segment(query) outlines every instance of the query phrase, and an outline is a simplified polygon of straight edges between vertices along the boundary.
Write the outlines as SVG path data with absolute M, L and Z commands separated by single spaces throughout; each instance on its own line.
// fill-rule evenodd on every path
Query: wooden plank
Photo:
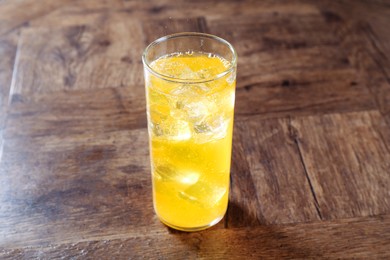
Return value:
M 19 34 L 18 30 L 14 32 L 0 38 L 0 58 L 1 56 L 0 63 L 0 132 L 2 128 L 3 130 L 6 113 L 8 104 L 9 94 L 10 89 L 13 70 L 15 58 L 17 50 L 17 43 Z
M 17 76 L 14 82 L 12 94 L 33 95 L 37 93 L 79 89 L 93 89 L 109 87 L 123 87 L 131 85 L 143 85 L 141 54 L 143 49 L 142 36 L 138 22 L 131 20 L 119 15 L 108 15 L 99 20 L 97 24 L 82 24 L 60 28 L 30 28 L 23 31 L 20 42 L 18 59 L 16 65 Z
M 277 117 L 282 117 L 290 115 L 303 115 L 318 114 L 334 112 L 343 112 L 365 110 L 376 108 L 376 103 L 369 91 L 364 84 L 361 84 L 356 80 L 357 76 L 356 71 L 349 69 L 342 69 L 340 70 L 331 70 L 307 71 L 303 70 L 294 72 L 293 71 L 277 73 L 269 76 L 265 75 L 262 79 L 249 79 L 254 82 L 247 85 L 240 85 L 243 80 L 238 75 L 237 84 L 239 85 L 236 92 L 236 114 L 238 119 L 253 115 L 258 115 L 264 118 Z
M 390 74 L 387 76 L 386 67 L 390 66 L 390 62 L 377 44 L 378 41 L 373 34 L 373 31 L 367 23 L 357 22 L 349 22 L 337 29 L 336 32 L 342 40 L 342 44 L 353 66 L 357 68 L 359 75 L 358 81 L 367 86 L 374 97 L 378 107 L 383 114 L 390 112 Z
M 254 83 L 253 79 L 264 79 L 278 73 L 284 73 L 290 71 L 297 73 L 302 70 L 319 72 L 323 70 L 347 69 L 351 67 L 348 62 L 347 57 L 339 47 L 340 40 L 334 37 L 334 33 L 321 15 L 295 15 L 279 14 L 275 15 L 270 14 L 259 17 L 255 16 L 244 16 L 234 21 L 227 19 L 209 19 L 208 24 L 210 31 L 223 37 L 234 44 L 239 56 L 239 65 L 242 79 L 239 88 Z
M 72 22 L 69 18 L 71 15 L 95 13 L 119 10 L 124 6 L 121 0 L 57 0 L 59 1 L 41 0 L 39 5 L 33 0 L 21 0 L 17 1 L 9 0 L 2 0 L 0 3 L 0 36 L 22 26 L 27 26 L 31 24 L 38 24 L 52 25 L 61 23 Z M 24 10 L 30 10 L 27 12 Z
M 366 24 L 364 24 L 362 29 L 366 36 L 368 41 L 367 45 L 371 47 L 370 50 L 371 57 L 370 62 L 367 66 L 370 70 L 370 82 L 369 80 L 370 87 L 376 98 L 378 105 L 381 110 L 383 114 L 390 114 L 390 54 L 384 51 L 387 46 L 382 44 L 374 33 L 372 28 Z
M 195 2 L 189 0 L 173 2 L 169 0 L 159 0 L 155 1 L 123 1 L 124 8 L 123 11 L 128 13 L 135 17 L 147 20 L 150 18 L 165 18 L 169 17 L 178 18 L 190 18 L 202 16 L 211 17 L 235 17 L 239 15 L 249 15 L 257 14 L 257 15 L 273 13 L 294 14 L 308 14 L 319 13 L 319 11 L 313 4 L 305 3 L 301 1 L 290 1 L 287 3 L 284 1 L 274 1 L 270 0 L 260 1 L 225 1 L 221 2 L 217 0 L 207 1 L 199 1 Z
M 330 12 L 335 13 L 340 16 L 347 17 L 349 21 L 359 21 L 368 24 L 369 36 L 370 38 L 374 38 L 372 42 L 375 46 L 372 46 L 379 49 L 378 53 L 375 54 L 378 62 L 382 60 L 381 65 L 387 74 L 387 78 L 389 78 L 390 72 L 390 28 L 386 26 L 389 22 L 390 12 L 389 3 L 386 1 L 357 1 L 352 5 L 347 1 L 344 0 L 340 1 L 319 1 L 319 7 L 329 13 Z
M 86 258 L 91 259 L 104 258 L 193 259 L 276 259 L 286 258 L 291 259 L 341 259 L 346 258 L 359 259 L 376 258 L 385 259 L 390 257 L 389 249 L 390 243 L 390 219 L 388 215 L 369 218 L 361 218 L 328 222 L 320 222 L 308 224 L 300 224 L 276 226 L 262 226 L 250 229 L 230 229 L 210 230 L 198 233 L 176 233 L 170 234 L 166 232 L 153 233 L 147 232 L 141 235 L 128 234 L 122 237 L 108 237 L 102 240 L 91 240 L 68 244 L 54 244 L 43 247 L 31 247 L 7 249 L 0 251 L 0 258 L 5 259 L 50 258 Z
M 73 0 L 44 1 L 39 4 L 33 0 L 24 0 L 18 1 L 8 0 L 0 1 L 0 35 L 5 34 L 23 25 L 28 23 L 31 19 L 39 18 L 39 17 L 48 13 L 64 5 L 70 4 L 75 1 Z
M 332 20 L 346 20 L 343 24 L 334 30 L 336 34 L 341 41 L 340 43 L 348 56 L 352 65 L 357 68 L 359 77 L 358 81 L 369 88 L 376 100 L 377 105 L 383 114 L 389 113 L 390 109 L 390 40 L 390 31 L 389 27 L 384 25 L 389 23 L 390 11 L 388 3 L 380 1 L 357 1 L 352 5 L 347 1 L 318 1 L 317 5 L 322 11 L 323 16 L 327 19 Z
M 123 0 L 74 0 L 71 4 L 65 5 L 47 14 L 42 16 L 38 19 L 30 20 L 29 24 L 31 27 L 35 27 L 56 28 L 64 26 L 84 25 L 88 24 L 89 26 L 100 24 L 105 20 L 112 14 L 122 17 L 123 14 L 120 13 L 123 8 Z
M 50 28 L 53 30 L 60 27 L 65 27 L 85 25 L 91 26 L 96 25 L 101 25 L 102 21 L 106 21 L 112 12 L 109 10 L 105 10 L 106 6 L 101 10 L 91 11 L 90 9 L 78 8 L 73 5 L 70 6 L 65 6 L 54 11 L 44 16 L 39 17 L 39 19 L 34 19 L 29 22 L 29 27 L 38 28 Z M 84 3 L 80 1 L 76 3 Z
M 59 92 L 35 94 L 35 97 L 24 96 L 17 94 L 12 94 L 12 103 L 9 110 L 7 123 L 4 129 L 4 139 L 27 137 L 56 135 L 63 136 L 75 134 L 88 133 L 107 132 L 121 130 L 127 130 L 146 127 L 146 108 L 143 85 L 138 86 L 117 88 L 106 88 L 93 91 L 87 90 L 76 90 L 69 92 Z M 136 94 L 141 91 L 143 94 Z
M 269 117 L 293 115 L 302 115 L 340 111 L 351 111 L 372 109 L 377 107 L 375 100 L 371 95 L 368 86 L 361 80 L 360 71 L 351 63 L 340 38 L 335 37 L 334 28 L 342 24 L 342 20 L 335 22 L 326 20 L 321 14 L 296 15 L 279 14 L 275 15 L 270 14 L 259 17 L 255 16 L 247 16 L 236 19 L 211 18 L 206 21 L 211 33 L 217 34 L 232 42 L 238 52 L 238 68 L 236 114 L 239 118 L 257 114 L 263 117 Z
M 247 162 L 245 149 L 243 145 L 242 134 L 243 130 L 242 123 L 235 123 L 234 127 L 233 136 L 232 151 L 230 184 L 229 203 L 226 215 L 226 227 L 251 226 L 256 226 L 266 222 L 265 218 L 261 213 L 259 209 L 260 205 L 257 195 L 257 190 L 250 170 L 249 163 Z
M 321 213 L 324 219 L 334 219 L 361 216 L 368 216 L 390 213 L 390 181 L 389 177 L 390 161 L 390 143 L 388 127 L 385 121 L 378 111 L 362 112 L 293 118 L 292 125 L 298 133 L 298 142 L 304 164 L 320 207 Z M 380 134 L 387 132 L 387 136 Z
M 113 10 L 120 10 L 123 6 L 123 0 L 76 0 L 76 1 L 63 7 L 63 11 L 71 13 L 72 12 L 99 12 Z
M 101 134 L 86 133 L 59 138 L 54 136 L 24 139 L 5 140 L 2 163 L 0 167 L 0 185 L 4 188 L 0 189 L 0 245 L 7 246 L 37 244 L 60 243 L 66 241 L 76 241 L 82 238 L 109 234 L 114 235 L 129 233 L 142 233 L 151 228 L 155 230 L 166 230 L 154 215 L 152 203 L 150 169 L 148 151 L 148 143 L 146 130 L 121 131 Z
M 152 20 L 159 20 L 166 25 L 167 34 L 176 32 L 175 27 L 181 25 L 171 20 L 182 20 L 183 32 L 188 23 L 190 24 L 198 17 L 208 17 L 235 16 L 245 14 L 271 14 L 276 12 L 284 14 L 308 14 L 319 13 L 318 9 L 312 5 L 298 1 L 291 1 L 287 3 L 280 1 L 268 1 L 239 3 L 235 1 L 226 1 L 222 3 L 217 1 L 203 1 L 199 2 L 187 1 L 182 1 L 174 3 L 168 0 L 148 1 L 94 0 L 73 0 L 72 4 L 65 5 L 47 14 L 29 22 L 31 26 L 58 27 L 58 25 L 73 25 L 87 19 L 93 19 L 93 17 L 105 16 L 109 14 L 122 15 L 126 15 L 134 20 L 138 20 L 143 23 L 147 23 Z M 162 35 L 152 35 L 154 39 Z M 154 24 L 158 27 L 163 27 L 159 24 Z M 215 12 L 218 8 L 219 12 Z
M 298 50 L 316 47 L 338 47 L 339 39 L 335 38 L 327 23 L 320 14 L 316 13 L 303 14 L 295 13 L 291 14 L 275 13 L 268 13 L 260 16 L 256 15 L 243 15 L 237 17 L 236 22 L 230 19 L 214 17 L 210 17 L 208 21 L 210 29 L 213 33 L 218 34 L 235 44 L 240 57 L 246 58 L 251 55 L 263 52 L 290 50 L 294 49 Z M 336 58 L 333 64 L 341 66 L 344 64 L 339 62 Z
M 203 17 L 190 18 L 174 19 L 173 20 L 171 16 L 169 19 L 155 19 L 149 20 L 142 22 L 143 33 L 145 38 L 145 44 L 147 45 L 153 41 L 163 36 L 175 33 L 184 32 L 200 32 L 207 33 L 208 31 L 206 21 Z
M 389 22 L 390 13 L 390 9 L 388 5 L 384 9 L 382 6 L 378 6 L 372 13 L 372 18 L 364 18 L 370 25 L 369 29 L 373 29 L 369 35 L 373 37 L 370 38 L 374 38 L 374 43 L 379 51 L 378 56 L 381 57 L 382 63 L 381 65 L 385 71 L 388 79 L 390 78 L 390 27 L 386 26 Z
M 15 30 L 15 31 L 8 34 L 4 36 L 0 37 L 0 100 L 0 162 L 1 162 L 3 146 L 3 132 L 5 125 L 8 107 L 9 99 L 9 95 L 11 83 L 14 64 L 17 51 L 17 44 L 19 35 L 19 31 Z
M 234 227 L 251 225 L 257 222 L 261 224 L 306 222 L 320 219 L 315 206 L 315 201 L 311 193 L 310 188 L 295 140 L 290 128 L 288 119 L 276 119 L 262 120 L 255 117 L 242 122 L 236 122 L 235 135 L 239 136 L 240 144 L 235 144 L 233 154 L 239 153 L 242 148 L 246 156 L 236 163 L 244 164 L 248 163 L 247 168 L 232 167 L 232 193 L 230 199 L 231 203 L 237 203 L 242 210 L 228 211 L 228 226 Z M 247 185 L 254 185 L 253 189 Z M 243 147 L 237 149 L 238 145 Z

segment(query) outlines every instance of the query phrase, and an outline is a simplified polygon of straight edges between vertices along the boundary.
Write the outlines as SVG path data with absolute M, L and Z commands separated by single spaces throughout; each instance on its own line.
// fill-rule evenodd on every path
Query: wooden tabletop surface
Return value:
M 157 0 L 147 1 L 105 0 L 0 0 L 0 259 L 123 259 L 187 259 L 202 258 L 219 259 L 298 258 L 390 258 L 390 1 L 381 0 L 337 1 L 220 1 L 212 0 L 190 1 Z M 225 38 L 235 46 L 239 55 L 229 209 L 224 219 L 212 229 L 188 234 L 172 230 L 160 223 L 153 211 L 141 54 L 146 45 L 160 36 L 181 31 L 197 31 L 211 33 Z

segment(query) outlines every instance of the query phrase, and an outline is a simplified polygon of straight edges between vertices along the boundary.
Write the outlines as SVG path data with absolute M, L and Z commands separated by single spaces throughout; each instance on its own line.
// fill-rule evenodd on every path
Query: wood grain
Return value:
M 380 54 L 384 57 L 386 61 L 380 64 L 382 69 L 386 70 L 388 76 L 390 73 L 390 67 L 388 62 L 390 59 L 390 30 L 387 25 L 388 21 L 387 18 L 390 14 L 389 4 L 388 1 L 357 1 L 352 5 L 346 3 L 349 1 L 324 1 L 319 3 L 322 9 L 333 12 L 348 18 L 351 21 L 359 22 L 363 21 L 368 24 L 371 31 L 375 38 L 373 42 L 380 50 Z
M 390 182 L 388 175 L 390 164 L 389 140 L 384 138 L 377 129 L 389 129 L 385 121 L 378 111 L 327 115 L 314 117 L 296 118 L 292 120 L 292 125 L 297 131 L 299 137 L 298 142 L 306 169 L 309 176 L 319 204 L 322 216 L 326 219 L 334 219 L 361 216 L 368 216 L 388 213 L 390 209 Z
M 373 91 L 380 109 L 383 114 L 390 114 L 390 61 L 390 55 L 386 55 L 382 46 L 378 43 L 379 41 L 371 28 L 366 23 L 363 27 L 363 29 L 366 33 L 369 43 L 366 44 L 370 46 L 371 62 L 370 66 L 371 70 L 376 72 L 371 78 L 372 91 Z
M 93 92 L 84 90 L 65 92 L 61 91 L 53 93 L 49 95 L 45 94 L 24 95 L 14 94 L 11 96 L 12 100 L 6 126 L 4 129 L 4 138 L 31 137 L 56 135 L 60 137 L 75 134 L 105 132 L 142 128 L 146 126 L 145 98 L 143 94 L 136 94 L 145 90 L 143 86 L 97 89 Z
M 79 89 L 95 89 L 109 87 L 123 87 L 131 85 L 143 84 L 140 54 L 144 46 L 140 40 L 142 36 L 138 23 L 131 21 L 119 16 L 108 16 L 92 27 L 88 25 L 76 25 L 68 27 L 64 27 L 60 30 L 56 29 L 32 28 L 24 30 L 20 37 L 19 54 L 15 69 L 18 76 L 15 80 L 12 94 L 22 94 L 31 95 L 35 93 Z M 133 39 L 132 44 L 128 43 Z
M 341 27 L 336 33 L 341 36 L 343 46 L 351 58 L 351 62 L 356 64 L 360 74 L 364 75 L 362 82 L 369 86 L 374 95 L 382 113 L 388 113 L 390 110 L 390 70 L 389 37 L 390 33 L 386 20 L 390 13 L 389 6 L 385 1 L 358 1 L 353 5 L 346 4 L 347 1 L 325 1 L 318 4 L 324 12 L 339 17 L 341 16 L 348 17 L 348 22 Z
M 14 63 L 16 54 L 18 37 L 19 33 L 16 31 L 11 33 L 6 36 L 0 37 L 0 55 L 1 59 L 0 60 L 0 131 L 4 126 L 4 122 L 7 108 L 8 104 L 9 94 L 11 83 Z
M 7 114 L 9 98 L 10 89 L 13 71 L 13 67 L 17 51 L 17 46 L 19 31 L 15 30 L 15 31 L 5 36 L 0 36 L 0 99 L 0 162 L 1 162 L 3 147 L 3 133 L 5 125 Z
M 1 57 L 2 57 L 0 65 L 1 66 L 0 75 L 1 84 L 0 85 L 1 97 L 8 97 L 9 88 L 11 83 L 12 75 L 12 71 L 16 53 L 17 45 L 18 33 L 14 33 L 0 38 L 0 45 Z M 1 104 L 4 105 L 3 101 Z
M 51 259 L 60 258 L 83 259 L 109 258 L 194 259 L 346 259 L 390 259 L 390 175 L 390 105 L 389 2 L 378 0 L 335 1 L 277 0 L 178 1 L 166 0 L 133 1 L 119 0 L 40 0 L 0 0 L 0 259 Z M 234 44 L 239 56 L 231 178 L 230 204 L 224 220 L 211 229 L 190 234 L 172 230 L 160 223 L 153 211 L 141 55 L 146 45 L 160 36 L 181 31 L 196 31 L 217 34 Z
M 74 0 L 45 1 L 45 4 L 36 4 L 36 1 L 32 0 L 15 1 L 11 0 L 4 0 L 0 2 L 1 17 L 0 20 L 0 35 L 5 34 L 19 27 L 29 23 L 30 20 L 37 18 L 50 12 L 62 6 L 67 4 L 71 4 Z
M 159 38 L 166 35 L 182 32 L 200 32 L 207 33 L 208 31 L 205 18 L 204 17 L 200 17 L 181 19 L 174 19 L 173 20 L 171 16 L 169 19 L 154 19 L 142 22 L 142 30 L 145 36 L 145 44 L 147 45 Z
M 67 5 L 61 8 L 59 8 L 38 19 L 33 20 L 29 22 L 29 27 L 49 28 L 53 30 L 63 27 L 86 25 L 92 27 L 96 24 L 101 24 L 106 20 L 108 16 L 113 15 L 121 16 L 124 13 L 115 12 L 116 5 L 117 1 L 112 1 L 114 10 L 108 7 L 106 2 L 102 5 L 102 1 L 77 0 L 79 1 L 73 3 L 73 5 Z
M 221 2 L 217 0 L 206 1 L 204 0 L 195 2 L 188 0 L 173 2 L 169 0 L 161 0 L 157 1 L 123 1 L 124 8 L 122 11 L 129 13 L 135 17 L 142 19 L 149 18 L 162 18 L 166 19 L 167 17 L 188 19 L 201 16 L 214 17 L 226 17 L 230 18 L 240 16 L 270 14 L 274 13 L 274 12 L 286 14 L 318 14 L 319 12 L 318 8 L 309 3 L 305 3 L 304 1 L 290 1 L 287 3 L 284 1 L 276 0 L 255 1 L 247 0 L 243 1 L 231 0 Z
M 229 201 L 228 209 L 226 215 L 226 227 L 251 226 L 256 226 L 267 222 L 259 209 L 260 205 L 257 193 L 257 188 L 253 180 L 248 162 L 247 161 L 242 138 L 242 127 L 236 123 L 234 127 L 233 136 L 232 150 L 230 186 Z
M 306 178 L 305 170 L 301 160 L 299 151 L 294 139 L 296 134 L 292 132 L 289 126 L 289 119 L 280 119 L 260 120 L 253 118 L 254 119 L 236 123 L 235 133 L 241 138 L 235 141 L 241 141 L 243 151 L 246 155 L 244 159 L 239 161 L 244 164 L 248 163 L 247 169 L 251 172 L 242 175 L 241 171 L 245 171 L 246 167 L 236 167 L 243 170 L 236 172 L 232 171 L 232 190 L 242 190 L 242 192 L 233 192 L 231 198 L 231 202 L 234 203 L 237 195 L 239 201 L 244 200 L 247 202 L 238 204 L 242 207 L 251 207 L 241 209 L 241 214 L 238 212 L 228 212 L 233 214 L 228 216 L 228 226 L 247 226 L 248 223 L 242 221 L 242 215 L 250 216 L 252 212 L 264 218 L 257 220 L 262 224 L 274 224 L 304 222 L 314 221 L 320 219 L 315 206 L 315 201 L 311 192 L 309 184 Z M 252 181 L 256 190 L 246 189 L 243 183 L 251 184 Z M 246 193 L 252 193 L 250 197 L 241 198 Z M 238 152 L 235 149 L 233 153 Z M 240 186 L 234 186 L 240 184 Z
M 134 236 L 130 234 L 116 239 L 109 237 L 102 240 L 96 240 L 67 244 L 53 244 L 49 246 L 8 249 L 0 251 L 0 257 L 6 259 L 45 258 L 72 258 L 76 259 L 115 258 L 128 258 L 199 259 L 279 259 L 283 258 L 294 259 L 337 259 L 349 258 L 356 259 L 379 258 L 386 258 L 390 257 L 388 249 L 390 245 L 390 217 L 387 215 L 370 218 L 363 218 L 306 224 L 300 224 L 276 226 L 265 226 L 249 229 L 236 229 L 214 230 L 207 232 L 186 234 L 182 233 L 170 234 L 166 232 L 150 233 Z
M 165 229 L 155 216 L 153 211 L 151 193 L 151 185 L 147 135 L 146 130 L 120 131 L 101 134 L 90 134 L 86 133 L 59 138 L 46 136 L 37 138 L 6 140 L 4 146 L 3 158 L 0 171 L 0 183 L 2 187 L 0 194 L 0 232 L 2 246 L 10 246 L 35 244 L 39 245 L 57 242 L 74 241 L 87 237 L 111 234 L 116 235 L 129 232 L 133 234 L 146 232 L 151 228 L 158 229 Z
M 236 115 L 242 116 L 260 114 L 264 117 L 284 116 L 295 114 L 308 114 L 341 111 L 351 111 L 376 108 L 375 100 L 371 96 L 367 85 L 360 81 L 360 71 L 355 67 L 360 64 L 351 64 L 350 57 L 346 54 L 340 38 L 335 37 L 337 26 L 341 25 L 341 21 L 329 21 L 321 15 L 290 15 L 277 13 L 260 16 L 246 16 L 239 20 L 211 19 L 208 23 L 211 33 L 218 34 L 230 41 L 236 46 L 239 58 L 238 69 Z
M 368 86 L 372 94 L 375 98 L 378 107 L 382 113 L 388 113 L 390 110 L 390 78 L 387 76 L 384 64 L 386 64 L 385 59 L 387 59 L 376 42 L 375 36 L 367 23 L 359 22 L 355 23 L 348 23 L 341 27 L 337 32 L 338 34 L 342 35 L 343 40 L 342 44 L 348 52 L 352 64 L 358 69 L 360 77 L 359 76 L 359 81 Z

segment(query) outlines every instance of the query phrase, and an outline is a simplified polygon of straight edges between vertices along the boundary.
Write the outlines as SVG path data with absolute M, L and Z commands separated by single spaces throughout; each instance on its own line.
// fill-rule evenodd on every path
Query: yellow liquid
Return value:
M 224 77 L 205 83 L 190 84 L 176 83 L 152 76 L 146 79 L 146 85 L 148 108 L 148 121 L 150 141 L 153 189 L 154 208 L 161 221 L 174 228 L 189 231 L 201 230 L 217 223 L 225 214 L 228 201 L 233 119 L 235 80 L 235 70 Z M 155 61 L 150 65 L 156 71 L 164 75 L 196 80 L 207 78 L 211 78 L 224 71 L 229 64 L 224 60 L 216 56 L 199 53 L 187 54 L 165 56 Z

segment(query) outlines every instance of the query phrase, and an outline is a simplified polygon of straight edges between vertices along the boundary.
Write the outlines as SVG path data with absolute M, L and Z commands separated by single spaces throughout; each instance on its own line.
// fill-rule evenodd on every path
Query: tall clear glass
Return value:
M 223 217 L 226 211 L 228 202 L 235 92 L 237 54 L 231 44 L 220 38 L 212 35 L 200 33 L 180 33 L 163 37 L 153 42 L 146 48 L 142 57 L 144 68 L 147 108 L 147 113 L 153 188 L 153 199 L 155 211 L 161 221 L 172 228 L 185 231 L 195 231 L 207 228 L 219 222 Z

